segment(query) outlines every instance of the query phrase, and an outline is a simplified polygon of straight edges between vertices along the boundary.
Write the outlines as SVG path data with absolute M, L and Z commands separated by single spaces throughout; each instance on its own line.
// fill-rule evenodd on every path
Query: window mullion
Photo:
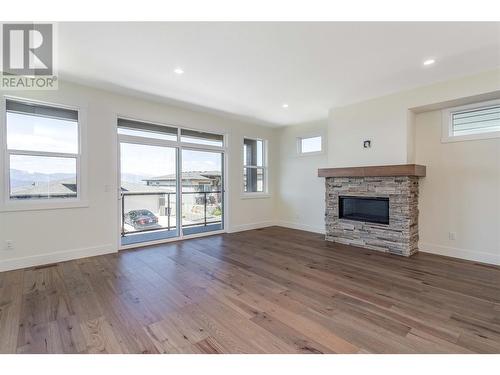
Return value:
M 67 153 L 50 152 L 44 151 L 34 151 L 24 150 L 8 149 L 7 152 L 10 155 L 16 155 L 37 156 L 53 157 L 70 158 L 75 158 L 79 157 L 79 154 Z

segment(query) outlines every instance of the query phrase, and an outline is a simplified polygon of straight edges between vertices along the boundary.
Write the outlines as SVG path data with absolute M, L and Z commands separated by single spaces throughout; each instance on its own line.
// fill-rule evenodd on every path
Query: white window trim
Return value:
M 246 192 L 244 189 L 244 180 L 243 175 L 240 171 L 240 179 L 241 199 L 254 199 L 267 198 L 271 197 L 269 190 L 269 179 L 268 156 L 268 140 L 260 138 L 251 137 L 243 136 L 241 143 L 241 168 L 248 168 L 263 169 L 263 192 Z M 263 163 L 262 167 L 247 165 L 244 164 L 244 140 L 246 139 L 260 141 L 262 141 L 263 145 Z
M 309 135 L 304 135 L 296 138 L 297 146 L 297 154 L 300 156 L 312 156 L 324 154 L 325 150 L 325 138 L 323 134 L 313 134 Z M 305 139 L 312 138 L 316 138 L 318 137 L 322 138 L 321 139 L 321 149 L 320 151 L 308 152 L 303 152 L 302 149 L 302 140 Z
M 86 130 L 87 118 L 87 112 L 83 107 L 73 106 L 57 103 L 42 101 L 5 95 L 2 98 L 0 106 L 0 137 L 3 141 L 0 146 L 0 163 L 3 167 L 3 176 L 4 183 L 0 187 L 0 212 L 45 210 L 89 207 L 87 181 L 87 134 Z M 45 105 L 54 107 L 74 110 L 78 112 L 78 154 L 73 154 L 37 151 L 19 150 L 8 150 L 7 141 L 6 104 L 7 100 L 14 100 L 39 105 Z M 76 169 L 77 197 L 64 199 L 35 199 L 23 201 L 10 199 L 10 155 L 29 155 L 76 158 Z
M 455 136 L 453 135 L 452 120 L 452 115 L 456 112 L 467 110 L 471 110 L 494 105 L 500 105 L 500 99 L 490 101 L 478 102 L 456 107 L 448 108 L 442 110 L 442 133 L 441 142 L 444 143 L 465 141 L 472 140 L 480 140 L 496 138 L 500 138 L 500 131 L 495 131 L 475 134 Z

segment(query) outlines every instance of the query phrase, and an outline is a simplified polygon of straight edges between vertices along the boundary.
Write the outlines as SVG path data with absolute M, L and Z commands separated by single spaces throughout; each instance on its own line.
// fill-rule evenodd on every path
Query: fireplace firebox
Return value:
M 368 222 L 382 224 L 389 224 L 389 198 L 385 197 L 372 197 L 350 196 L 339 196 L 339 218 L 364 222 Z

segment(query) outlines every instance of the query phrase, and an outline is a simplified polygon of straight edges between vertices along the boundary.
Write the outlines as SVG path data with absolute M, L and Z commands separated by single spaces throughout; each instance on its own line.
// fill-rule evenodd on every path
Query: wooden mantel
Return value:
M 402 176 L 408 176 L 425 177 L 426 173 L 426 166 L 414 164 L 403 164 L 399 165 L 390 165 L 376 166 L 354 167 L 330 168 L 324 168 L 318 169 L 318 177 L 379 177 Z

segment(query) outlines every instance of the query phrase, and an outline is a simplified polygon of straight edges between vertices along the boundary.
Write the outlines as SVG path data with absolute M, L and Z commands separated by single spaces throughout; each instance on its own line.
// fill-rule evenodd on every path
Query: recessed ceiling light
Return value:
M 282 105 L 282 108 L 288 108 L 289 106 L 289 105 L 285 103 L 285 104 Z
M 435 63 L 435 59 L 428 59 L 424 61 L 423 64 L 425 66 L 431 65 Z
M 183 74 L 184 72 L 184 70 L 180 68 L 176 68 L 175 70 L 174 68 L 174 73 L 178 74 L 179 75 Z

